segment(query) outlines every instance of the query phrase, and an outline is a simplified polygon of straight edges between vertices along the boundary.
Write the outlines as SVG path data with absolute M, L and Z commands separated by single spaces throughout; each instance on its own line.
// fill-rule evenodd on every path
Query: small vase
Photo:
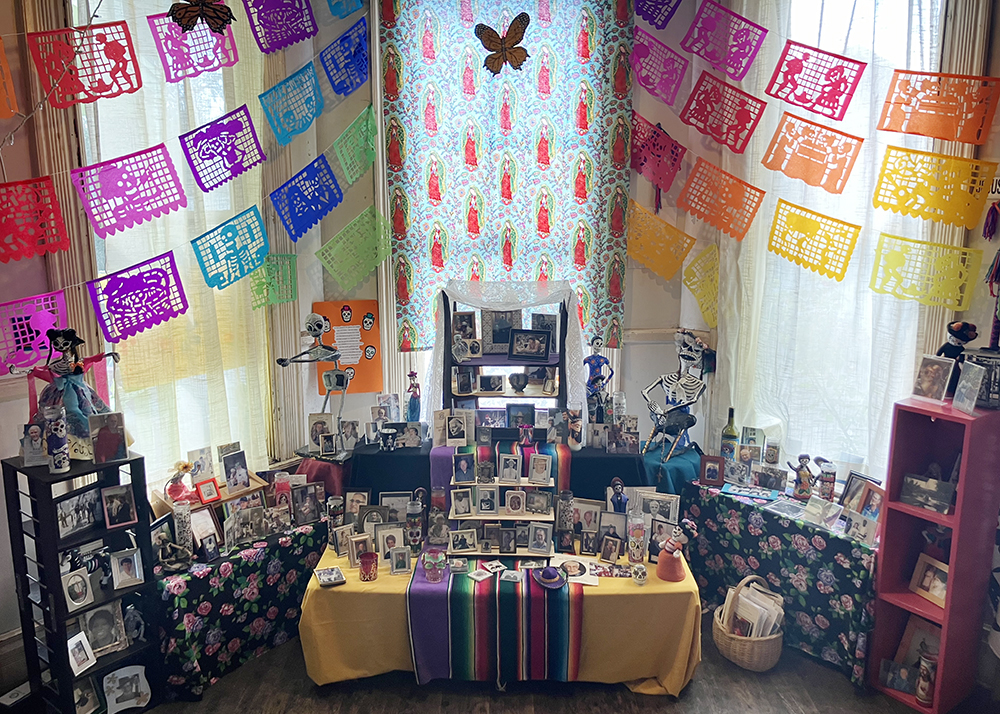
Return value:
M 360 580 L 363 582 L 369 582 L 374 581 L 378 578 L 379 553 L 361 553 L 359 557 L 360 563 Z

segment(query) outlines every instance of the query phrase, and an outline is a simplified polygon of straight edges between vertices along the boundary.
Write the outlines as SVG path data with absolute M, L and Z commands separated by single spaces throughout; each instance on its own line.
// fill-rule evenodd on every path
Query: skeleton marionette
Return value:
M 43 411 L 45 407 L 65 407 L 70 458 L 77 460 L 93 460 L 93 452 L 88 421 L 90 414 L 109 413 L 110 409 L 93 388 L 84 381 L 84 373 L 95 364 L 109 357 L 117 363 L 120 358 L 119 353 L 113 352 L 80 358 L 79 347 L 86 343 L 78 337 L 75 329 L 51 329 L 46 332 L 49 344 L 49 353 L 45 366 L 36 366 L 29 372 L 30 376 L 50 383 L 41 391 L 36 409 L 30 421 L 44 428 L 45 422 Z M 60 357 L 54 360 L 52 355 L 60 352 Z M 131 445 L 132 439 L 126 434 L 127 443 Z
M 673 446 L 682 445 L 686 440 L 686 431 L 696 423 L 696 418 L 689 413 L 690 407 L 706 392 L 707 386 L 702 379 L 691 374 L 691 369 L 695 368 L 704 373 L 702 358 L 707 345 L 692 333 L 680 328 L 675 334 L 675 345 L 678 353 L 679 367 L 677 372 L 663 375 L 644 389 L 641 393 L 648 407 L 654 425 L 643 451 L 644 454 L 659 434 L 665 446 L 668 436 L 675 437 Z M 665 396 L 665 407 L 661 407 L 649 394 L 658 386 L 662 388 Z

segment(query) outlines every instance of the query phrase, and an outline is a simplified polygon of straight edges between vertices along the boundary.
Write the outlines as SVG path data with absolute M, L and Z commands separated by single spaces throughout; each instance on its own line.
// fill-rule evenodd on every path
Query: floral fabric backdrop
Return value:
M 727 590 L 748 575 L 755 574 L 765 578 L 773 591 L 782 595 L 785 603 L 784 645 L 796 648 L 827 662 L 844 672 L 858 688 L 864 688 L 868 637 L 874 626 L 875 574 L 875 552 L 867 546 L 804 522 L 785 518 L 711 489 L 689 484 L 684 493 L 684 502 L 688 516 L 697 523 L 699 536 L 689 548 L 691 567 L 701 590 L 703 606 L 713 610 L 724 602 Z
M 624 310 L 632 77 L 629 62 L 633 33 L 631 0 L 535 0 L 529 3 L 491 0 L 381 0 L 381 43 L 391 227 L 393 231 L 392 271 L 395 287 L 398 337 L 401 351 L 431 349 L 434 331 L 433 297 L 446 280 L 569 280 L 578 293 L 580 321 L 587 335 L 602 334 L 610 345 L 620 339 Z M 482 22 L 503 35 L 516 15 L 527 10 L 531 21 L 520 44 L 530 55 L 518 72 L 507 66 L 495 77 L 482 64 L 488 53 L 473 31 Z
M 221 676 L 297 635 L 301 604 L 308 582 L 326 544 L 326 524 L 322 522 L 297 528 L 283 535 L 270 537 L 211 564 L 194 564 L 187 573 L 157 575 L 164 606 L 161 635 L 165 664 L 164 675 L 170 696 L 184 699 L 199 698 L 206 686 L 215 683 Z

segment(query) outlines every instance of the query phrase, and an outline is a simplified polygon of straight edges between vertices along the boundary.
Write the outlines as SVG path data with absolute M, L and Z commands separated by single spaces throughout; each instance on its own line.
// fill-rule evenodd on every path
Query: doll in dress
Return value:
M 416 422 L 420 420 L 421 392 L 420 384 L 416 380 L 418 375 L 416 371 L 410 371 L 408 374 L 410 384 L 406 391 L 409 395 L 407 414 L 407 422 Z
M 49 353 L 45 366 L 33 368 L 29 373 L 31 377 L 43 380 L 49 383 L 40 393 L 37 409 L 31 419 L 32 423 L 44 426 L 43 408 L 64 406 L 66 413 L 70 458 L 77 460 L 93 460 L 93 451 L 89 429 L 89 415 L 110 412 L 110 408 L 84 380 L 85 371 L 105 358 L 111 358 L 117 363 L 121 357 L 115 352 L 80 358 L 78 349 L 84 342 L 73 329 L 56 330 L 51 329 L 46 332 L 49 343 Z M 54 352 L 60 353 L 60 358 L 53 360 Z M 126 435 L 127 444 L 133 441 Z

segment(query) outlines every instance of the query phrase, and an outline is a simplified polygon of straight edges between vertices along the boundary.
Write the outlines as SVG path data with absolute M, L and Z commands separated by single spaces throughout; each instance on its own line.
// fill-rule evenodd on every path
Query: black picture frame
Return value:
M 552 336 L 550 331 L 517 329 L 511 328 L 508 346 L 508 360 L 512 361 L 537 362 L 548 362 L 550 353 Z M 533 342 L 536 346 L 532 346 Z
M 522 424 L 533 428 L 535 421 L 534 416 L 535 412 L 535 408 L 533 404 L 516 403 L 510 403 L 506 405 L 506 415 L 508 427 L 513 428 L 518 428 L 518 423 L 517 419 L 520 418 Z

